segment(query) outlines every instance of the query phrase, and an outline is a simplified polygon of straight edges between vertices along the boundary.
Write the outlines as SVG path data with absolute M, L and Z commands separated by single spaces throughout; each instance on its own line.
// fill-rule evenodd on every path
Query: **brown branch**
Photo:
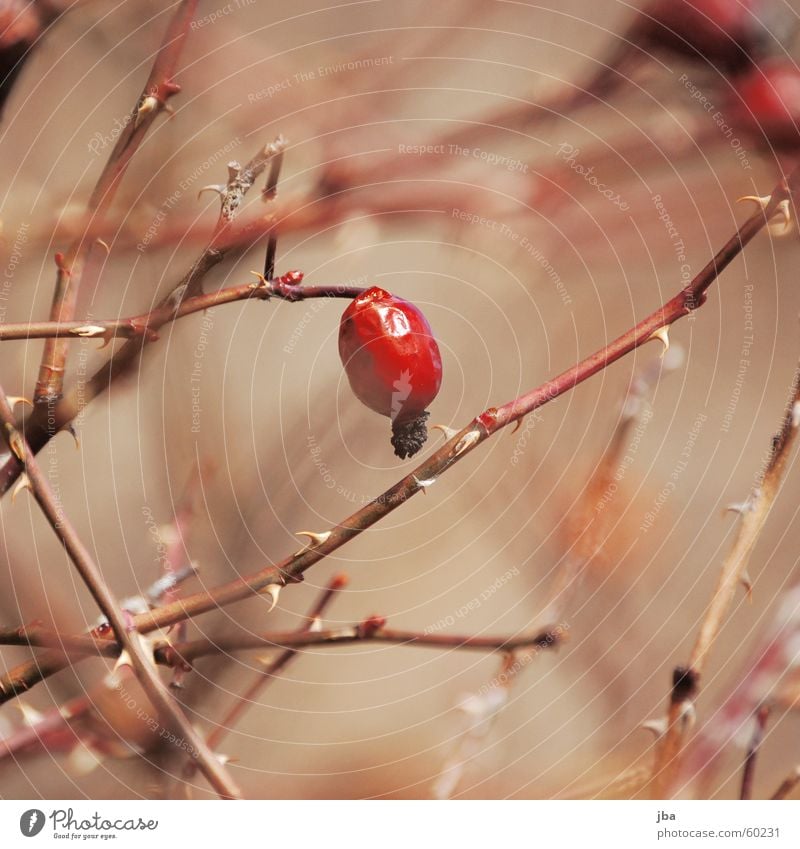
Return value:
M 790 200 L 800 185 L 800 168 L 776 187 L 766 207 L 751 216 L 689 284 L 674 297 L 626 333 L 556 377 L 528 393 L 498 408 L 491 408 L 479 415 L 412 471 L 378 497 L 320 536 L 317 542 L 273 565 L 226 583 L 212 590 L 194 594 L 135 617 L 134 625 L 143 634 L 260 593 L 270 586 L 280 586 L 301 580 L 305 571 L 395 510 L 420 491 L 424 491 L 445 472 L 500 429 L 520 420 L 654 338 L 672 324 L 697 309 L 704 303 L 707 291 L 721 273 L 777 212 L 783 202 Z M 6 687 L 30 685 L 40 679 L 36 669 L 29 666 L 10 671 L 8 679 L 0 679 Z M 104 370 L 94 376 L 85 391 L 93 398 L 113 376 L 113 360 L 107 375 Z M 8 488 L 16 477 L 12 470 L 7 472 L 0 491 Z M 48 670 L 55 664 L 52 658 L 47 658 Z M 0 695 L 0 703 L 9 696 Z
M 779 491 L 787 460 L 797 436 L 800 410 L 800 365 L 793 380 L 791 398 L 780 431 L 773 438 L 767 463 L 754 490 L 744 508 L 733 545 L 722 566 L 717 584 L 703 618 L 687 667 L 680 667 L 675 670 L 669 704 L 667 729 L 656 750 L 651 793 L 653 798 L 664 798 L 669 794 L 679 770 L 683 746 L 688 728 L 684 720 L 696 697 L 700 681 L 711 651 L 733 603 L 737 589 L 742 584 L 752 552 L 759 538 Z
M 119 643 L 86 635 L 67 635 L 38 626 L 30 627 L 18 627 L 0 627 L 0 645 L 56 649 L 67 655 L 96 655 L 108 658 L 115 658 L 119 656 L 121 649 Z
M 772 800 L 785 800 L 791 793 L 800 783 L 800 765 L 793 770 L 793 771 L 781 784 L 771 797 Z
M 130 162 L 157 116 L 166 106 L 168 99 L 180 90 L 173 78 L 197 5 L 197 0 L 182 0 L 171 20 L 141 95 L 130 114 L 88 201 L 89 218 L 87 228 L 96 229 L 102 225 L 120 183 Z M 83 269 L 94 243 L 82 233 L 72 243 L 65 254 L 56 254 L 57 275 L 55 291 L 51 311 L 51 320 L 60 323 L 71 321 L 74 317 Z M 68 349 L 67 341 L 56 337 L 46 341 L 33 400 L 50 406 L 61 397 Z
M 21 435 L 16 429 L 13 414 L 4 391 L 0 386 L 0 418 L 9 447 L 23 463 L 32 494 L 58 537 L 101 611 L 105 615 L 117 641 L 130 658 L 132 665 L 143 688 L 167 725 L 171 726 L 181 735 L 181 739 L 205 776 L 217 792 L 224 798 L 238 798 L 240 793 L 225 769 L 188 720 L 160 677 L 140 635 L 131 625 L 131 616 L 122 611 L 107 585 L 100 570 L 59 505 L 58 500 Z
M 0 325 L 0 341 L 59 337 L 76 339 L 93 338 L 109 341 L 116 338 L 143 339 L 148 342 L 158 340 L 158 330 L 177 319 L 222 305 L 251 299 L 268 300 L 272 297 L 292 302 L 316 298 L 339 298 L 352 299 L 363 293 L 364 288 L 344 285 L 327 285 L 305 286 L 291 281 L 287 275 L 278 279 L 227 287 L 215 292 L 185 298 L 176 309 L 175 305 L 162 303 L 149 312 L 127 318 L 102 320 L 88 319 L 61 323 L 49 321 L 25 323 L 11 323 Z
M 740 800 L 746 800 L 752 799 L 754 777 L 758 754 L 762 743 L 771 708 L 767 705 L 763 705 L 756 711 L 754 731 L 748 747 L 744 765 L 740 793 Z
M 186 665 L 199 658 L 211 655 L 253 650 L 280 649 L 295 652 L 300 649 L 311 647 L 324 647 L 364 642 L 372 642 L 438 649 L 511 652 L 532 647 L 554 647 L 564 641 L 560 632 L 546 630 L 536 634 L 516 637 L 482 637 L 446 634 L 435 634 L 386 628 L 382 617 L 370 617 L 362 622 L 333 629 L 314 631 L 307 628 L 284 632 L 251 633 L 217 638 L 204 638 L 171 644 L 155 642 L 153 657 L 158 664 L 170 667 Z M 8 645 L 53 648 L 76 657 L 99 656 L 116 659 L 122 653 L 121 644 L 113 639 L 99 639 L 88 636 L 70 636 L 43 629 L 23 629 L 5 628 L 0 631 L 0 645 Z
M 481 637 L 445 634 L 430 634 L 385 628 L 381 617 L 372 617 L 359 624 L 317 632 L 305 630 L 280 633 L 250 634 L 217 639 L 202 638 L 171 646 L 156 646 L 155 658 L 166 665 L 190 663 L 197 658 L 213 654 L 270 648 L 298 650 L 309 647 L 322 647 L 370 642 L 440 649 L 492 652 L 508 652 L 537 646 L 551 648 L 562 643 L 561 635 L 549 630 L 536 634 L 517 637 Z

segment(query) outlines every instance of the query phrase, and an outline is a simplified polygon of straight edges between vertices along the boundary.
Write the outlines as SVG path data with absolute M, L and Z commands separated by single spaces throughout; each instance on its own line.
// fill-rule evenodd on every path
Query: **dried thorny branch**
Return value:
M 237 798 L 240 794 L 231 777 L 188 720 L 160 677 L 146 648 L 147 643 L 132 626 L 130 617 L 123 612 L 107 585 L 99 568 L 84 545 L 60 505 L 57 498 L 20 433 L 16 430 L 13 413 L 4 391 L 0 387 L 0 418 L 9 447 L 23 464 L 30 491 L 65 549 L 98 606 L 107 619 L 117 641 L 130 661 L 144 690 L 158 710 L 164 724 L 181 735 L 179 739 L 216 791 L 225 798 Z
M 787 799 L 792 792 L 800 783 L 800 766 L 797 766 L 792 772 L 780 785 L 770 798 L 773 800 L 780 800 Z
M 247 286 L 226 295 L 209 295 L 210 301 L 195 301 L 194 298 L 202 298 L 201 289 L 203 278 L 230 253 L 243 247 L 238 240 L 229 241 L 229 222 L 220 214 L 214 238 L 178 283 L 148 316 L 154 318 L 145 331 L 131 331 L 131 336 L 85 384 L 74 388 L 60 401 L 51 406 L 43 414 L 40 406 L 24 423 L 23 428 L 26 440 L 32 451 L 37 454 L 60 430 L 68 427 L 90 401 L 102 394 L 120 377 L 129 373 L 137 364 L 147 344 L 152 341 L 159 327 L 164 325 L 164 315 L 178 313 L 185 298 L 191 299 L 190 310 L 205 309 L 215 305 L 253 296 L 255 289 L 252 285 L 248 294 Z M 236 192 L 246 192 L 271 159 L 285 148 L 286 141 L 280 137 L 262 148 L 240 171 L 253 176 L 244 183 L 237 183 Z M 0 494 L 5 493 L 16 481 L 22 470 L 19 461 L 11 452 L 0 467 Z M 80 326 L 87 326 L 87 322 L 80 322 Z
M 364 288 L 340 284 L 305 286 L 295 281 L 303 279 L 299 272 L 290 272 L 276 279 L 260 277 L 257 282 L 228 287 L 213 292 L 184 298 L 177 308 L 170 303 L 163 303 L 147 313 L 120 319 L 88 319 L 63 323 L 53 322 L 10 323 L 0 325 L 0 341 L 45 338 L 98 339 L 106 343 L 116 338 L 133 339 L 140 338 L 147 342 L 157 341 L 160 328 L 178 319 L 223 305 L 252 299 L 268 300 L 273 297 L 291 302 L 317 298 L 337 298 L 352 299 L 363 292 Z
M 787 460 L 795 442 L 800 421 L 800 366 L 792 384 L 791 396 L 781 429 L 773 438 L 767 462 L 758 482 L 741 512 L 741 519 L 732 548 L 722 565 L 718 581 L 702 622 L 687 666 L 675 668 L 670 698 L 666 730 L 656 749 L 651 790 L 653 798 L 665 798 L 670 794 L 679 772 L 683 745 L 690 726 L 689 718 L 693 712 L 693 704 L 711 651 L 733 603 L 737 590 L 746 578 L 748 563 L 780 489 Z
M 88 202 L 89 216 L 86 229 L 95 230 L 102 226 L 117 190 L 130 162 L 156 118 L 167 106 L 168 99 L 180 90 L 173 78 L 197 5 L 197 0 L 181 0 L 170 22 L 141 95 L 132 109 L 91 195 Z M 57 278 L 50 319 L 58 323 L 69 322 L 74 318 L 83 269 L 95 241 L 82 233 L 72 243 L 65 254 L 56 254 Z M 48 406 L 58 401 L 62 394 L 68 347 L 66 340 L 53 336 L 45 345 L 34 397 L 35 402 Z
M 699 308 L 705 302 L 708 290 L 720 274 L 776 214 L 787 214 L 800 185 L 800 170 L 796 170 L 786 179 L 781 181 L 767 201 L 747 220 L 691 282 L 670 300 L 619 337 L 561 374 L 527 393 L 503 405 L 486 410 L 453 435 L 436 451 L 412 471 L 383 493 L 335 526 L 312 537 L 309 545 L 277 563 L 223 584 L 211 590 L 197 593 L 134 617 L 133 624 L 142 634 L 150 632 L 266 591 L 273 593 L 285 586 L 302 580 L 304 572 L 392 512 L 418 493 L 431 487 L 439 477 L 491 436 L 567 392 L 631 352 L 653 340 L 667 345 L 669 326 Z M 45 657 L 38 666 L 29 664 L 10 671 L 0 682 L 5 692 L 0 699 L 10 698 L 66 665 L 64 658 L 51 655 Z M 99 394 L 113 376 L 116 368 L 112 359 L 111 364 L 94 377 L 84 392 L 90 399 Z M 12 472 L 4 480 L 6 489 L 17 475 Z M 130 346 L 139 344 L 128 341 L 122 350 Z
M 225 637 L 203 638 L 182 642 L 152 640 L 153 658 L 159 664 L 171 667 L 186 665 L 201 657 L 244 651 L 278 649 L 295 651 L 309 647 L 330 647 L 366 642 L 413 646 L 444 650 L 466 650 L 486 652 L 508 652 L 555 647 L 563 641 L 562 631 L 550 631 L 520 636 L 483 637 L 449 634 L 438 634 L 386 628 L 384 617 L 372 616 L 361 622 L 326 630 L 311 630 L 304 628 L 297 631 L 253 633 Z M 51 648 L 74 658 L 96 656 L 118 658 L 124 649 L 119 642 L 113 642 L 111 637 L 99 639 L 95 636 L 71 636 L 38 627 L 0 628 L 0 645 L 6 645 Z M 4 697 L 12 684 L 7 684 L 5 677 L 0 684 Z

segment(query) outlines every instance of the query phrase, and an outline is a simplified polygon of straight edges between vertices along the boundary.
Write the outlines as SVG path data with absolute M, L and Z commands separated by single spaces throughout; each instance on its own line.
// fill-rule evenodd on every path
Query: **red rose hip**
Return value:
M 426 408 L 438 394 L 442 377 L 441 355 L 428 321 L 416 306 L 377 287 L 372 287 L 352 301 L 341 318 L 339 334 L 339 353 L 352 390 L 360 401 L 374 411 L 392 419 L 392 442 L 396 455 L 402 459 L 412 456 L 421 449 L 427 438 L 426 421 L 429 415 Z

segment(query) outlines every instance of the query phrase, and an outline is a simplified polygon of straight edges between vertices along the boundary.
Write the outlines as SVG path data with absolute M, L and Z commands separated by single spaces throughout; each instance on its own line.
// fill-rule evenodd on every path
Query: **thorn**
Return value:
M 133 665 L 132 660 L 127 650 L 122 650 L 118 658 L 113 667 L 111 675 L 115 677 L 118 670 L 124 666 L 132 667 Z
M 657 339 L 662 343 L 663 347 L 661 355 L 662 359 L 670 348 L 669 333 L 669 327 L 665 325 L 655 331 L 648 337 L 647 342 Z
M 454 449 L 453 456 L 456 457 L 468 450 L 473 445 L 479 441 L 480 435 L 478 431 L 472 430 L 465 435 L 457 444 Z
M 749 604 L 752 604 L 753 598 L 753 583 L 746 569 L 741 576 L 740 582 L 745 592 L 746 599 Z
M 793 222 L 788 198 L 778 204 L 775 215 L 781 217 L 783 221 L 776 223 L 770 223 L 769 228 L 771 235 L 778 237 L 784 236 L 790 233 L 793 228 Z
M 80 450 L 80 440 L 76 431 L 72 423 L 67 423 L 62 429 L 62 431 L 67 432 L 73 437 L 75 444 L 76 450 Z
M 316 616 L 310 623 L 307 628 L 309 633 L 319 633 L 322 629 L 322 622 L 319 616 Z
M 723 516 L 729 512 L 733 512 L 742 515 L 752 511 L 754 506 L 751 498 L 749 498 L 743 502 L 728 504 L 723 510 Z
M 800 401 L 796 401 L 792 406 L 791 417 L 791 424 L 794 429 L 797 429 L 800 425 Z
M 510 433 L 511 433 L 511 435 L 515 434 L 520 428 L 522 424 L 523 418 L 519 418 L 515 423 L 514 427 Z
M 657 740 L 663 737 L 667 729 L 667 722 L 666 718 L 660 718 L 646 721 L 639 726 L 644 730 L 651 731 L 655 736 Z
M 17 496 L 22 490 L 26 489 L 32 493 L 33 491 L 32 486 L 27 474 L 23 472 L 20 476 L 12 492 L 11 499 L 12 504 L 15 503 Z
M 780 225 L 770 224 L 769 229 L 771 234 L 777 236 L 785 235 L 791 231 L 793 226 L 791 211 L 788 198 L 779 202 L 773 214 L 773 217 L 779 215 L 783 220 Z M 772 200 L 772 195 L 762 197 L 756 196 L 747 196 L 737 199 L 738 203 L 748 201 L 756 203 L 765 213 Z
M 308 531 L 295 532 L 295 536 L 305 536 L 309 538 L 309 542 L 305 548 L 301 551 L 305 551 L 325 543 L 330 538 L 332 531 L 326 531 L 321 533 L 317 533 Z
M 19 404 L 26 404 L 32 407 L 34 406 L 32 402 L 28 399 L 24 397 L 20 396 L 7 396 L 7 400 L 12 410 Z
M 142 100 L 136 112 L 134 123 L 134 130 L 138 128 L 141 123 L 147 115 L 155 111 L 159 108 L 160 102 L 154 95 L 147 95 Z
M 418 479 L 415 475 L 411 475 L 417 487 L 423 491 L 423 494 L 426 494 L 425 490 L 430 487 L 436 482 L 437 478 L 435 477 L 428 479 L 422 480 Z
M 270 283 L 263 274 L 257 271 L 249 272 L 257 277 L 257 282 L 251 284 L 251 288 L 255 291 L 263 291 L 267 300 L 269 300 L 271 295 L 272 287 Z
M 5 426 L 9 446 L 14 454 L 21 463 L 25 464 L 25 446 L 21 436 L 14 426 L 7 422 Z
M 208 191 L 212 191 L 217 193 L 220 197 L 224 197 L 227 191 L 227 186 L 220 184 L 210 184 L 203 187 L 199 190 L 197 195 L 198 199 L 201 197 L 204 192 Z
M 76 328 L 71 331 L 72 335 L 85 338 L 96 338 L 104 336 L 107 332 L 107 328 L 97 325 L 83 325 L 83 326 Z
M 99 237 L 95 239 L 95 243 L 105 249 L 106 255 L 110 254 L 110 247 L 103 239 Z
M 737 199 L 737 203 L 749 202 L 753 202 L 763 210 L 761 211 L 765 211 L 771 201 L 771 195 L 761 197 L 753 195 L 754 196 L 744 196 Z
M 696 719 L 696 711 L 693 702 L 686 700 L 681 707 L 680 720 L 685 730 L 689 730 L 694 726 Z
M 458 431 L 445 425 L 439 424 L 432 424 L 430 427 L 431 430 L 439 430 L 444 436 L 445 440 L 449 440 L 457 435 Z
M 278 602 L 282 585 L 276 584 L 269 584 L 260 592 L 263 594 L 269 595 L 272 601 L 268 611 L 267 612 L 269 613 L 273 611 Z

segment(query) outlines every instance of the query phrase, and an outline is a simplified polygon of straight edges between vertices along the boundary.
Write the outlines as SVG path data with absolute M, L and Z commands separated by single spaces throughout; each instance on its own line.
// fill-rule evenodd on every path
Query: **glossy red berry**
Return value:
M 767 140 L 773 147 L 798 151 L 800 147 L 800 71 L 790 60 L 774 60 L 753 69 L 737 81 L 733 111 L 740 126 L 756 136 L 756 140 Z
M 358 399 L 369 408 L 392 419 L 392 442 L 397 456 L 403 459 L 417 454 L 427 439 L 427 407 L 437 395 L 441 385 L 442 373 L 441 355 L 428 321 L 416 306 L 377 287 L 372 287 L 352 301 L 342 316 L 339 333 L 339 351 L 351 388 Z

